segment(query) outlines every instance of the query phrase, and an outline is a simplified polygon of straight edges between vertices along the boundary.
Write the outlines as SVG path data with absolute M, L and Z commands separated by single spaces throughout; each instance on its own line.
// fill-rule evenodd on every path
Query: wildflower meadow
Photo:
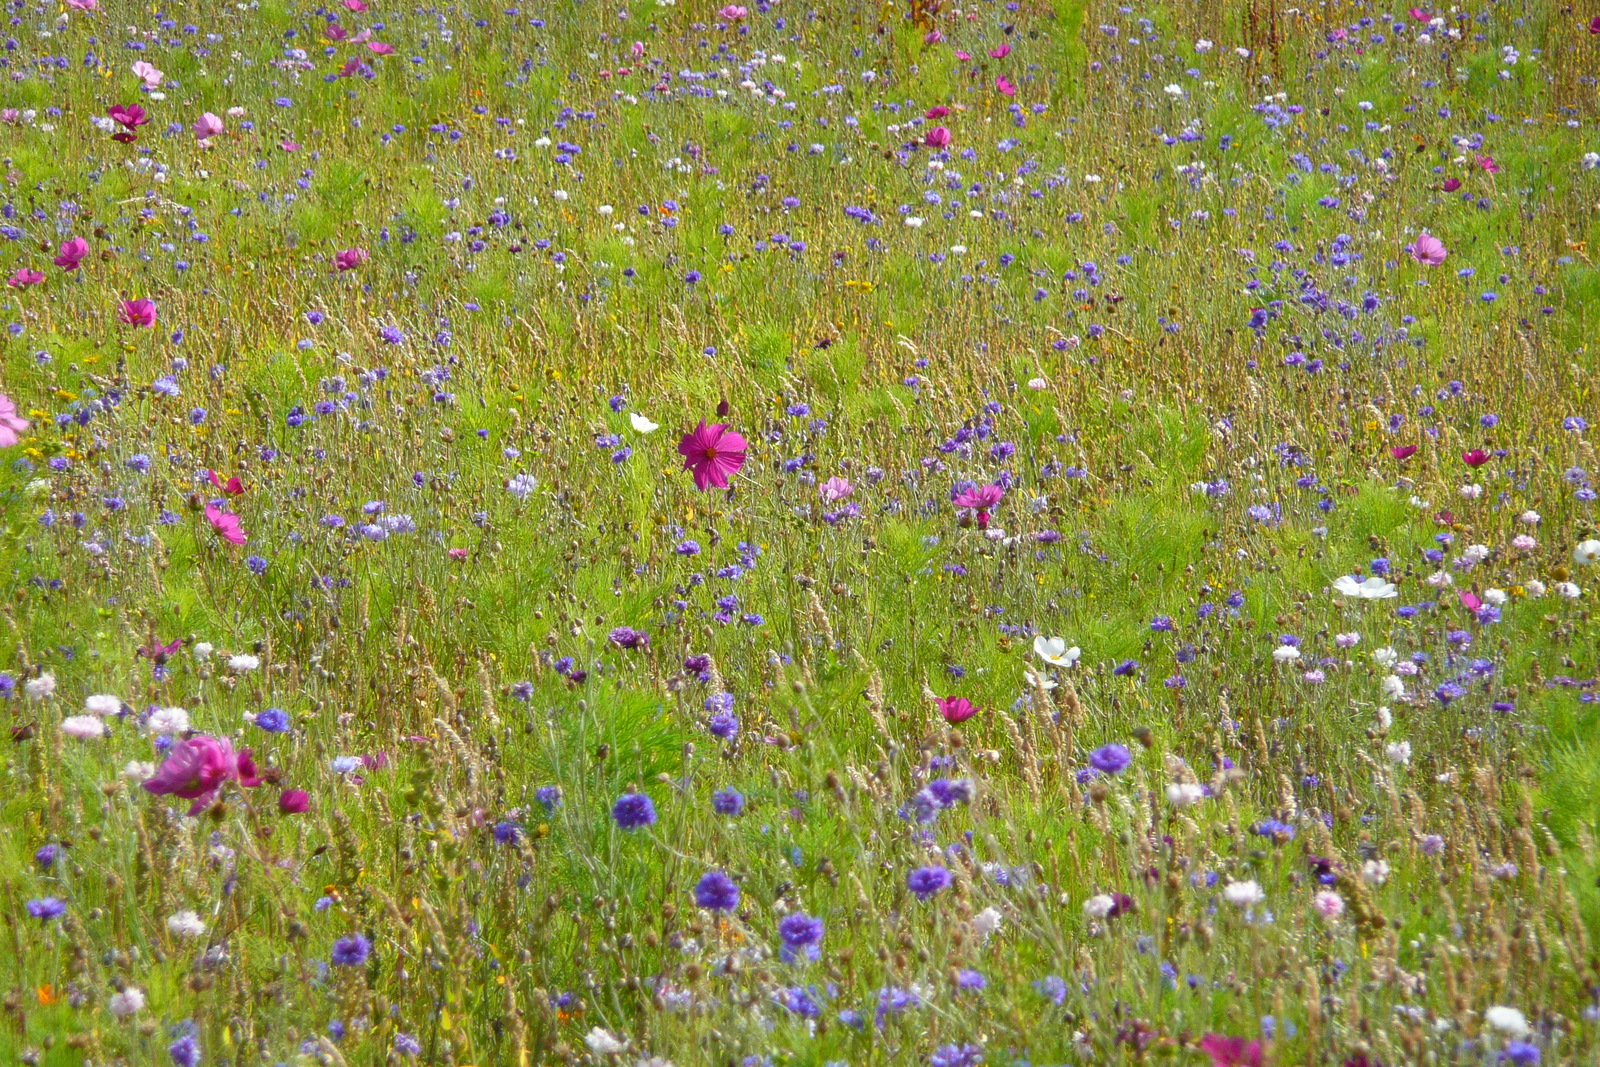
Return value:
M 1411 8 L 1365 0 L 746 0 L 245 0 L 9 0 L 0 65 L 0 572 L 0 1060 L 7 1064 L 899 1067 L 1576 1065 L 1600 1062 L 1600 455 L 1600 8 L 1587 0 L 1484 0 Z

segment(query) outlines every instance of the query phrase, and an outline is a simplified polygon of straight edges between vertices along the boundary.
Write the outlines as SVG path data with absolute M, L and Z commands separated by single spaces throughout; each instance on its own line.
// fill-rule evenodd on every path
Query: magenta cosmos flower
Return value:
M 1448 251 L 1443 243 L 1431 234 L 1423 232 L 1413 244 L 1406 246 L 1406 251 L 1420 264 L 1431 267 L 1441 265 L 1448 256 Z
M 214 505 L 208 504 L 204 510 L 205 518 L 220 538 L 232 544 L 241 545 L 247 542 L 247 534 L 242 530 L 241 521 L 236 514 L 224 511 Z
M 356 247 L 337 252 L 334 258 L 335 265 L 338 271 L 342 272 L 351 270 L 365 262 L 370 254 L 364 249 Z
M 231 779 L 247 787 L 260 786 L 261 780 L 248 748 L 235 753 L 229 740 L 200 735 L 173 745 L 162 765 L 153 777 L 142 783 L 144 790 L 156 795 L 173 795 L 193 801 L 188 814 L 197 815 L 208 806 L 218 790 Z
M 59 253 L 53 261 L 56 266 L 70 272 L 76 270 L 82 261 L 89 254 L 89 247 L 85 239 L 74 236 L 60 245 Z
M 684 459 L 684 469 L 692 472 L 697 489 L 704 491 L 709 487 L 728 488 L 728 477 L 737 472 L 745 462 L 747 444 L 745 439 L 722 424 L 708 425 L 703 419 L 696 429 L 685 435 L 677 448 Z
M 31 426 L 29 420 L 17 416 L 15 403 L 5 394 L 0 394 L 0 447 L 11 447 L 19 442 L 21 434 Z
M 927 146 L 937 149 L 944 149 L 950 145 L 952 138 L 951 132 L 945 126 L 935 126 L 925 134 L 924 141 Z
M 119 310 L 119 321 L 137 327 L 150 327 L 154 325 L 157 319 L 156 305 L 145 297 L 123 302 Z
M 45 278 L 43 273 L 27 268 L 19 268 L 14 274 L 7 279 L 7 285 L 15 288 L 24 289 L 43 282 Z

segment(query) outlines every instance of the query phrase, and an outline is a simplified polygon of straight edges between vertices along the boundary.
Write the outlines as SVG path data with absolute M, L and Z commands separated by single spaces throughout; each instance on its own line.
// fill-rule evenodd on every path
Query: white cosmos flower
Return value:
M 1378 576 L 1373 576 L 1361 581 L 1350 575 L 1344 575 L 1334 581 L 1333 589 L 1342 596 L 1358 599 L 1387 599 L 1397 597 L 1398 592 L 1394 584 Z
M 1184 89 L 1179 85 L 1175 83 L 1165 86 L 1164 91 L 1168 96 L 1174 99 L 1181 99 L 1184 94 Z
M 1572 556 L 1575 563 L 1584 566 L 1592 566 L 1600 562 L 1600 540 L 1589 539 L 1577 544 L 1574 548 Z
M 1195 42 L 1194 49 L 1196 53 L 1202 54 L 1209 53 L 1214 46 L 1212 40 L 1201 38 Z
M 658 424 L 638 412 L 630 412 L 630 421 L 632 428 L 637 432 L 643 435 L 650 434 L 659 428 Z
M 1224 889 L 1223 894 L 1228 902 L 1241 907 L 1250 907 L 1261 903 L 1265 898 L 1264 892 L 1256 881 L 1252 880 L 1230 882 Z
M 1531 1031 L 1525 1016 L 1520 1010 L 1510 1006 L 1496 1005 L 1485 1010 L 1483 1014 L 1484 1020 L 1494 1029 L 1514 1038 L 1526 1037 Z
M 1060 637 L 1048 638 L 1042 635 L 1037 635 L 1032 646 L 1036 654 L 1047 663 L 1060 667 L 1070 667 L 1080 658 L 1081 650 L 1076 646 L 1068 647 L 1065 639 Z
M 1482 486 L 1477 483 L 1471 483 L 1460 487 L 1459 492 L 1460 496 L 1465 499 L 1474 500 L 1480 498 L 1483 492 Z
M 177 937 L 190 939 L 202 936 L 206 930 L 206 925 L 193 910 L 182 910 L 171 915 L 167 921 L 167 926 L 170 933 Z
M 1042 688 L 1046 690 L 1056 689 L 1059 683 L 1029 668 L 1024 668 L 1025 679 L 1030 688 Z
M 108 694 L 94 694 L 85 699 L 85 710 L 92 714 L 100 716 L 110 716 L 120 713 L 122 706 L 122 701 L 118 697 Z

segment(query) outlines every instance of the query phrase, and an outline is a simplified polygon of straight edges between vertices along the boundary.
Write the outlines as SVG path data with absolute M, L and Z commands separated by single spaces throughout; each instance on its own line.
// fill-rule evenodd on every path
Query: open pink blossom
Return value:
M 928 147 L 936 149 L 945 149 L 950 145 L 952 138 L 951 132 L 945 126 L 936 126 L 927 131 L 924 137 L 924 142 Z
M 343 0 L 343 5 L 346 9 L 356 13 L 362 13 L 368 9 L 368 5 L 362 0 Z
M 208 479 L 213 486 L 223 491 L 226 495 L 233 496 L 242 495 L 245 491 L 239 476 L 233 476 L 224 481 L 216 471 L 207 469 Z
M 125 105 L 117 104 L 109 107 L 107 113 L 110 118 L 130 131 L 142 125 L 148 124 L 149 120 L 146 111 L 139 105 Z
M 1015 84 L 1002 75 L 997 77 L 995 81 L 995 87 L 1003 94 L 1007 96 L 1014 96 L 1017 90 Z
M 208 504 L 204 511 L 205 517 L 220 538 L 232 544 L 239 545 L 246 543 L 247 537 L 241 526 L 241 521 L 236 514 L 223 511 L 214 505 Z
M 7 279 L 7 285 L 15 288 L 24 289 L 43 282 L 46 278 L 42 273 L 28 268 L 19 268 L 14 274 Z
M 1485 155 L 1477 157 L 1477 164 L 1487 173 L 1494 174 L 1500 172 L 1500 167 L 1493 157 L 1488 155 Z
M 159 86 L 164 78 L 164 72 L 148 62 L 141 60 L 135 62 L 132 66 L 132 72 L 139 77 L 146 87 L 153 88 Z
M 98 9 L 98 0 L 66 0 L 67 6 L 78 10 L 87 11 L 94 11 Z
M 942 105 L 936 105 L 926 111 L 925 117 L 930 120 L 936 120 L 941 119 L 949 115 L 951 111 L 949 107 Z
M 1003 43 L 989 51 L 989 57 L 997 59 L 1002 59 L 1009 55 L 1012 50 L 1011 46 L 1007 43 Z
M 730 21 L 736 21 L 744 18 L 748 15 L 747 7 L 730 4 L 719 9 L 717 13 L 721 17 Z
M 1430 17 L 1426 10 L 1416 7 L 1411 7 L 1408 12 L 1411 18 L 1418 21 L 1428 21 Z
M 133 300 L 124 301 L 119 310 L 119 320 L 123 323 L 137 327 L 151 327 L 157 322 L 157 312 L 156 305 L 147 298 L 138 298 Z
M 27 431 L 31 423 L 17 415 L 15 403 L 5 394 L 0 393 L 0 447 L 11 447 L 19 442 L 21 434 Z
M 73 271 L 77 269 L 83 259 L 87 257 L 89 248 L 85 239 L 75 236 L 60 244 L 59 253 L 53 261 L 56 266 L 68 271 Z
M 843 477 L 835 476 L 830 478 L 818 488 L 819 495 L 822 500 L 829 503 L 836 502 L 851 495 L 854 490 L 853 484 Z
M 677 448 L 684 459 L 683 469 L 691 471 L 697 488 L 704 492 L 708 487 L 727 488 L 729 476 L 737 472 L 745 462 L 747 444 L 745 439 L 722 424 L 708 425 L 703 419 L 696 429 L 685 435 Z
M 210 112 L 204 112 L 200 118 L 195 122 L 193 129 L 198 140 L 204 142 L 213 137 L 221 135 L 225 129 L 223 120 L 215 114 Z
M 1412 245 L 1406 246 L 1405 251 L 1420 264 L 1431 267 L 1441 265 L 1448 256 L 1448 251 L 1442 241 L 1430 234 L 1423 232 Z
M 368 50 L 374 54 L 382 56 L 394 54 L 395 50 L 394 46 L 386 42 L 369 40 L 365 42 Z
M 173 795 L 193 801 L 188 815 L 197 815 L 209 805 L 219 789 L 231 779 L 247 787 L 259 786 L 261 780 L 248 748 L 236 753 L 228 739 L 201 735 L 176 743 L 170 748 L 166 759 L 153 777 L 142 783 L 144 790 L 156 795 Z
M 957 724 L 965 721 L 975 715 L 978 709 L 967 698 L 951 696 L 936 698 L 935 703 L 944 719 L 951 724 Z
M 1261 1040 L 1248 1041 L 1242 1037 L 1232 1037 L 1215 1033 L 1208 1033 L 1199 1041 L 1200 1048 L 1211 1057 L 1213 1067 L 1261 1067 L 1263 1060 L 1263 1050 Z
M 369 257 L 369 253 L 364 249 L 357 247 L 338 251 L 334 258 L 335 265 L 338 271 L 342 272 L 351 270 L 365 262 Z

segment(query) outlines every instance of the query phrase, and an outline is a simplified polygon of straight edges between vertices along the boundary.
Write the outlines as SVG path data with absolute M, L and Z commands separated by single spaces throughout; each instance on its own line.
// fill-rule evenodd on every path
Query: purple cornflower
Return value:
M 913 870 L 907 877 L 907 886 L 919 899 L 927 900 L 948 887 L 952 880 L 949 871 L 940 866 L 928 866 Z
M 612 815 L 618 827 L 629 831 L 654 824 L 657 818 L 653 803 L 647 795 L 639 793 L 626 793 L 616 801 L 612 809 Z
M 746 803 L 744 796 L 734 789 L 723 789 L 713 793 L 711 799 L 712 809 L 716 814 L 729 817 L 741 815 L 745 811 Z
M 625 626 L 621 626 L 610 631 L 609 636 L 611 643 L 620 648 L 627 649 L 640 650 L 648 648 L 650 639 L 647 633 Z
M 1102 746 L 1089 754 L 1088 761 L 1091 767 L 1100 772 L 1114 775 L 1119 773 L 1131 763 L 1133 757 L 1125 746 L 1114 743 Z
M 709 871 L 695 885 L 694 895 L 697 906 L 712 911 L 732 911 L 737 907 L 740 899 L 740 889 L 725 873 L 718 871 Z
M 332 963 L 339 966 L 358 966 L 366 962 L 370 954 L 371 948 L 370 941 L 362 934 L 356 933 L 335 941 L 332 949 L 331 958 Z
M 785 916 L 778 924 L 778 932 L 783 944 L 780 955 L 784 962 L 794 962 L 799 958 L 816 959 L 819 954 L 819 947 L 824 931 L 823 921 L 799 912 Z
M 26 904 L 26 910 L 31 917 L 43 921 L 49 921 L 59 917 L 66 912 L 66 904 L 58 898 L 52 897 L 30 899 Z

